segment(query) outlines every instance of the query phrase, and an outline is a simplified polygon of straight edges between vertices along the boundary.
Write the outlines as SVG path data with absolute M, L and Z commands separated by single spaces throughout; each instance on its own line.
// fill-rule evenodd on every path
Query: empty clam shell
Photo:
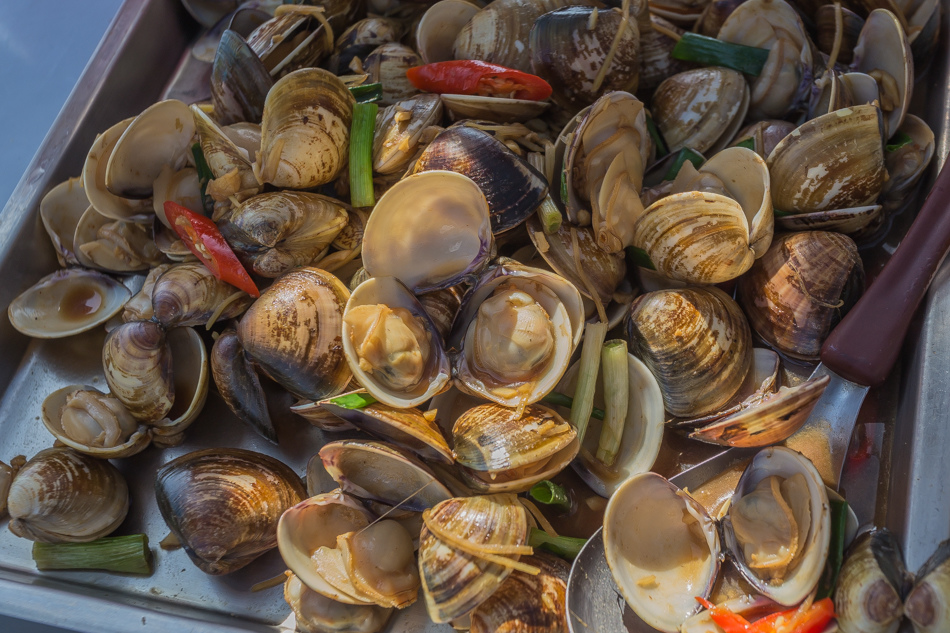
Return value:
M 54 187 L 44 196 L 40 203 L 40 217 L 57 253 L 57 257 L 61 266 L 78 265 L 79 262 L 73 251 L 73 237 L 80 218 L 90 205 L 81 178 L 71 178 Z
M 111 277 L 95 271 L 74 268 L 57 271 L 43 278 L 12 301 L 7 310 L 10 322 L 21 333 L 38 338 L 59 338 L 90 330 L 106 322 L 120 311 L 131 295 L 126 287 Z

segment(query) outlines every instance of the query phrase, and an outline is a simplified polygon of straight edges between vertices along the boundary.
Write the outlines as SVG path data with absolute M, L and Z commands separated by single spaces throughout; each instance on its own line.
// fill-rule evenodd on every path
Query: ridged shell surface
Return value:
M 172 359 L 164 331 L 159 324 L 151 321 L 139 321 L 122 324 L 111 331 L 105 341 L 102 353 L 103 371 L 111 392 L 125 405 L 136 419 L 146 423 L 159 421 L 170 411 L 175 399 L 175 392 L 172 377 Z
M 245 350 L 266 374 L 296 395 L 313 401 L 341 392 L 352 377 L 343 354 L 341 334 L 343 310 L 350 292 L 334 275 L 315 268 L 303 268 L 289 272 L 274 282 L 246 312 L 238 326 L 238 334 Z
M 566 592 L 570 566 L 566 561 L 550 554 L 539 552 L 534 555 L 522 557 L 523 562 L 540 568 L 541 572 L 536 577 L 516 569 L 489 598 L 472 613 L 472 633 L 497 633 L 502 630 L 508 633 L 564 633 L 568 632 L 566 605 Z
M 875 529 L 859 536 L 849 548 L 838 577 L 834 597 L 836 618 L 842 633 L 893 633 L 898 629 L 903 615 L 902 597 L 910 588 L 911 578 L 904 568 L 899 545 L 893 535 L 887 529 Z
M 18 471 L 10 487 L 7 506 L 11 519 L 9 527 L 18 536 L 40 542 L 87 542 L 108 535 L 122 523 L 128 510 L 129 501 L 127 484 L 120 472 L 108 462 L 78 453 L 68 448 L 58 447 L 44 450 L 37 454 Z
M 722 291 L 715 287 L 701 288 L 696 287 L 679 290 L 663 290 L 649 293 L 634 300 L 627 318 L 626 329 L 632 352 L 643 360 L 657 378 L 662 390 L 667 411 L 677 417 L 712 412 L 726 402 L 738 391 L 752 362 L 752 342 L 749 327 L 738 305 Z
M 448 622 L 465 615 L 489 598 L 511 573 L 512 569 L 465 552 L 441 540 L 424 527 L 420 536 L 419 563 L 424 599 L 430 618 L 437 623 Z M 528 530 L 525 511 L 513 494 L 499 494 L 479 497 L 452 498 L 443 502 L 431 510 L 428 520 L 458 538 L 464 539 L 476 547 L 482 545 L 509 546 L 522 545 L 526 542 Z
M 305 498 L 306 494 L 299 476 L 283 463 L 269 456 L 241 449 L 208 449 L 187 454 L 162 466 L 158 472 L 155 485 L 159 508 L 167 524 L 182 543 L 191 559 L 202 571 L 214 575 L 224 574 L 237 570 L 277 545 L 277 525 L 282 513 Z
M 772 245 L 764 256 L 754 264 L 748 274 L 739 280 L 738 297 L 753 329 L 774 348 L 796 358 L 817 359 L 823 342 L 833 328 L 854 304 L 864 289 L 864 270 L 856 245 L 850 238 L 839 233 L 812 231 L 784 235 Z
M 279 188 L 306 189 L 330 182 L 337 176 L 347 160 L 349 135 L 354 99 L 342 81 L 327 71 L 315 67 L 292 72 L 279 80 L 268 92 L 263 111 L 259 180 Z
M 200 263 L 184 263 L 173 266 L 158 278 L 152 290 L 152 303 L 154 317 L 165 327 L 204 325 L 216 313 L 223 302 L 237 293 L 241 294 L 232 300 L 217 317 L 216 321 L 229 319 L 241 315 L 253 301 L 247 294 L 214 276 L 208 268 Z

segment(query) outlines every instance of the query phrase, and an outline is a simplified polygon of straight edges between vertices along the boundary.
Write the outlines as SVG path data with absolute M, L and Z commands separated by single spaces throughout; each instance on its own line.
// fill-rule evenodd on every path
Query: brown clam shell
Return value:
M 853 240 L 839 233 L 813 231 L 785 235 L 776 240 L 765 254 L 738 283 L 738 299 L 749 319 L 750 325 L 763 339 L 777 350 L 795 358 L 817 360 L 821 346 L 827 336 L 861 294 L 864 287 L 864 273 L 861 259 Z
M 245 450 L 216 448 L 189 453 L 166 464 L 159 469 L 155 483 L 158 505 L 163 517 L 174 534 L 178 537 L 192 561 L 204 572 L 214 575 L 226 574 L 241 568 L 265 552 L 277 546 L 277 524 L 283 512 L 307 497 L 301 479 L 286 465 L 270 456 Z
M 513 572 L 495 592 L 471 614 L 472 622 L 471 633 L 495 633 L 502 631 L 513 633 L 564 633 L 568 632 L 566 605 L 566 589 L 570 566 L 565 560 L 539 551 L 536 555 L 522 557 L 523 562 L 540 568 L 541 572 L 536 577 L 518 570 Z

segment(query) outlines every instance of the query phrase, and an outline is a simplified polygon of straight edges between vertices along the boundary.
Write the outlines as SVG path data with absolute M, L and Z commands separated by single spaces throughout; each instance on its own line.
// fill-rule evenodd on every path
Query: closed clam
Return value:
M 856 302 L 864 288 L 864 269 L 856 246 L 851 239 L 838 233 L 814 231 L 783 235 L 738 283 L 739 300 L 748 317 L 751 327 L 767 342 L 779 351 L 795 358 L 817 359 L 822 344 L 832 329 Z
M 223 125 L 244 121 L 261 122 L 266 96 L 273 85 L 273 80 L 264 65 L 242 36 L 229 28 L 221 35 L 221 41 L 216 50 L 212 70 L 211 83 L 211 95 L 216 117 Z
M 204 572 L 214 575 L 226 574 L 241 568 L 262 554 L 277 546 L 277 524 L 282 513 L 305 497 L 305 492 L 299 476 L 283 463 L 269 456 L 241 449 L 222 449 L 218 448 L 189 453 L 162 466 L 157 473 L 155 487 L 159 508 L 166 523 L 181 542 L 192 561 Z
M 767 159 L 772 184 L 772 197 L 775 208 L 788 213 L 804 213 L 862 206 L 872 203 L 878 196 L 886 178 L 884 166 L 882 127 L 883 121 L 880 109 L 873 105 L 861 105 L 828 113 L 806 122 L 777 145 Z
M 709 597 L 720 566 L 720 542 L 715 523 L 700 504 L 688 494 L 657 474 L 648 472 L 635 475 L 624 482 L 610 499 L 605 512 L 603 537 L 606 559 L 615 581 L 627 603 L 645 623 L 661 631 L 676 632 L 687 617 L 701 609 L 694 596 Z
M 379 102 L 385 105 L 390 105 L 410 97 L 419 92 L 406 76 L 406 72 L 409 68 L 421 65 L 421 59 L 415 51 L 407 46 L 393 42 L 382 44 L 363 59 L 363 71 L 370 75 L 370 81 L 383 83 L 382 96 Z
M 656 124 L 672 152 L 687 146 L 702 153 L 725 147 L 742 124 L 749 106 L 749 89 L 742 74 L 737 71 L 719 67 L 709 67 L 684 71 L 666 79 L 657 88 L 653 96 L 652 106 Z
M 473 489 L 484 492 L 523 492 L 541 480 L 551 478 L 567 466 L 577 454 L 579 447 L 574 429 L 559 414 L 545 406 L 529 404 L 519 418 L 517 411 L 494 404 L 484 404 L 469 410 L 458 418 L 453 426 L 454 453 L 464 479 Z
M 423 307 L 408 289 L 394 277 L 375 277 L 365 281 L 353 291 L 344 310 L 342 330 L 342 343 L 345 356 L 354 377 L 377 399 L 393 407 L 404 408 L 417 406 L 449 386 L 451 369 L 440 335 Z
M 526 546 L 528 528 L 526 512 L 513 494 L 497 494 L 485 496 L 448 499 L 423 514 L 425 522 L 420 538 L 419 563 L 424 599 L 429 616 L 435 623 L 448 622 L 468 614 L 491 596 L 512 572 L 522 554 L 531 554 L 531 548 Z
M 214 276 L 207 267 L 199 263 L 184 263 L 171 266 L 156 280 L 151 292 L 151 298 L 153 317 L 164 327 L 204 325 L 212 320 L 217 321 L 236 317 L 242 314 L 253 301 L 249 295 Z
M 769 174 L 765 162 L 752 150 L 736 147 L 723 150 L 702 165 L 693 182 L 681 182 L 691 169 L 682 169 L 673 184 L 673 194 L 659 199 L 644 210 L 633 229 L 633 243 L 647 253 L 659 272 L 673 279 L 694 283 L 717 283 L 738 277 L 752 266 L 754 260 L 764 255 L 772 239 L 773 221 Z
M 538 576 L 519 571 L 514 571 L 491 596 L 471 613 L 472 633 L 494 633 L 505 630 L 513 630 L 522 633 L 566 633 L 568 629 L 565 603 L 567 583 L 570 570 L 569 564 L 561 558 L 542 552 L 520 559 L 526 563 L 540 568 Z
M 313 268 L 301 268 L 285 274 L 264 291 L 243 316 L 237 328 L 239 338 L 246 352 L 264 373 L 296 395 L 313 400 L 340 393 L 352 377 L 339 340 L 344 305 L 349 297 L 349 291 L 335 275 Z
M 124 521 L 129 505 L 128 487 L 121 473 L 107 461 L 93 458 L 64 447 L 56 447 L 39 452 L 16 473 L 10 486 L 6 502 L 10 518 L 9 529 L 18 536 L 40 542 L 88 542 L 110 534 Z
M 680 290 L 663 290 L 644 294 L 633 301 L 626 324 L 626 330 L 632 353 L 641 358 L 657 379 L 662 389 L 666 410 L 674 416 L 694 415 L 714 411 L 730 399 L 741 385 L 752 362 L 752 342 L 749 327 L 738 305 L 717 287 L 691 287 Z
M 405 33 L 405 23 L 395 18 L 379 17 L 368 17 L 354 23 L 350 26 L 337 37 L 334 47 L 334 52 L 327 62 L 325 67 L 338 74 L 344 74 L 356 57 L 361 59 L 383 44 L 398 41 Z
M 269 413 L 265 394 L 255 367 L 245 352 L 235 329 L 230 326 L 218 336 L 211 350 L 210 361 L 212 375 L 219 393 L 232 412 L 240 419 L 248 424 L 262 436 L 273 442 L 277 442 L 277 434 Z
M 47 396 L 42 405 L 43 423 L 53 436 L 62 443 L 76 451 L 104 459 L 126 457 L 142 451 L 151 442 L 151 432 L 132 416 L 118 399 L 100 392 L 91 386 L 71 385 L 58 390 Z
M 432 171 L 412 175 L 401 180 L 379 199 L 364 231 L 363 254 L 364 267 L 371 276 L 389 275 L 397 278 L 414 292 L 425 292 L 455 285 L 468 276 L 475 274 L 487 264 L 493 244 L 487 200 L 478 185 L 463 175 L 445 171 Z M 426 253 L 425 259 L 418 258 L 420 253 Z
M 332 28 L 314 15 L 305 11 L 296 11 L 291 8 L 262 24 L 247 36 L 247 43 L 263 64 L 270 76 L 281 77 L 294 70 L 315 66 L 332 51 L 334 45 Z
M 872 529 L 860 535 L 850 546 L 840 572 L 834 595 L 836 618 L 843 633 L 892 633 L 897 631 L 904 613 L 903 600 L 912 586 L 912 577 L 905 569 L 899 545 L 893 534 L 886 529 Z
M 330 182 L 339 174 L 346 161 L 353 104 L 354 99 L 340 79 L 324 70 L 313 67 L 295 71 L 278 80 L 267 94 L 262 121 L 262 135 L 258 169 L 258 180 L 281 188 L 306 189 Z
M 111 331 L 107 337 L 102 352 L 103 368 L 106 380 L 113 395 L 125 405 L 136 419 L 146 423 L 157 422 L 168 414 L 175 399 L 175 387 L 172 377 L 172 356 L 167 346 L 165 333 L 160 325 L 151 321 L 139 321 L 122 324 Z
M 219 225 L 222 233 L 240 258 L 257 274 L 266 277 L 277 277 L 291 269 L 310 264 L 326 249 L 347 223 L 347 211 L 336 200 L 313 193 L 285 191 L 260 194 L 248 199 Z
M 596 100 L 600 95 L 614 90 L 635 93 L 637 88 L 640 68 L 639 47 L 639 30 L 634 20 L 619 9 L 598 9 L 587 6 L 571 6 L 546 13 L 537 19 L 531 29 L 529 46 L 533 71 L 551 84 L 554 89 L 551 100 L 570 111 L 576 111 Z
M 56 271 L 45 277 L 16 297 L 6 309 L 11 323 L 19 332 L 38 338 L 61 338 L 92 329 L 104 323 L 120 311 L 131 295 L 126 287 L 111 277 L 98 272 L 77 268 Z
M 507 263 L 487 270 L 465 296 L 450 339 L 450 345 L 459 351 L 455 361 L 456 385 L 465 392 L 487 398 L 504 406 L 522 408 L 539 400 L 553 389 L 567 368 L 572 352 L 579 342 L 583 327 L 584 312 L 579 293 L 571 283 L 553 273 L 513 263 Z
M 516 227 L 532 214 L 547 194 L 548 187 L 543 175 L 503 144 L 484 131 L 471 127 L 455 125 L 438 134 L 421 154 L 410 172 L 417 173 L 438 170 L 452 171 L 466 176 L 478 185 L 488 202 L 492 231 L 496 235 Z

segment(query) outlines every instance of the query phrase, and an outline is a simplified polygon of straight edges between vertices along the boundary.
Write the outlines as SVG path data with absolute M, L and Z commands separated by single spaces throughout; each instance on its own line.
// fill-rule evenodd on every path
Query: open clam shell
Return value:
M 97 136 L 86 157 L 82 172 L 83 186 L 90 203 L 101 214 L 112 219 L 123 220 L 150 213 L 150 205 L 145 201 L 133 200 L 113 194 L 106 186 L 106 168 L 119 139 L 134 120 L 134 116 L 117 123 Z
M 210 363 L 205 345 L 200 335 L 193 328 L 179 327 L 170 329 L 166 334 L 168 351 L 171 356 L 172 367 L 171 371 L 175 387 L 174 403 L 163 419 L 152 425 L 153 443 L 166 446 L 176 445 L 180 440 L 182 432 L 195 421 L 203 408 L 207 398 L 210 375 Z
M 220 395 L 231 410 L 238 418 L 247 423 L 258 433 L 272 442 L 277 442 L 277 434 L 268 410 L 266 398 L 257 372 L 252 363 L 245 353 L 234 328 L 229 327 L 220 334 L 215 341 L 211 351 L 210 364 L 214 381 Z
M 785 606 L 798 605 L 814 588 L 820 579 L 828 553 L 831 531 L 829 503 L 825 485 L 813 464 L 799 453 L 784 447 L 770 447 L 758 452 L 741 477 L 722 523 L 724 541 L 742 575 L 760 593 Z
M 574 286 L 558 275 L 542 270 L 516 264 L 506 264 L 488 269 L 465 296 L 450 339 L 450 346 L 459 351 L 453 362 L 457 386 L 462 390 L 508 407 L 519 407 L 536 402 L 553 389 L 567 368 L 572 354 L 582 335 L 584 312 L 580 294 Z
M 180 101 L 169 99 L 150 106 L 131 122 L 116 142 L 105 169 L 105 184 L 108 190 L 118 196 L 135 199 L 144 199 L 151 196 L 154 182 L 165 166 L 170 165 L 176 170 L 184 164 L 196 130 L 193 116 L 187 105 Z
M 373 277 L 360 284 L 353 292 L 344 309 L 342 329 L 342 341 L 344 354 L 355 379 L 377 399 L 393 407 L 400 408 L 415 407 L 446 388 L 451 378 L 451 368 L 438 331 L 423 307 L 411 292 L 396 277 Z
M 567 631 L 566 590 L 570 567 L 564 559 L 542 552 L 538 552 L 533 555 L 521 557 L 523 562 L 537 567 L 542 571 L 536 576 L 520 571 L 514 571 L 491 596 L 471 613 L 472 633 L 491 633 L 512 629 L 516 630 L 562 632 Z
M 880 103 L 884 114 L 884 138 L 888 139 L 895 133 L 902 123 L 909 106 L 914 82 L 914 66 L 911 50 L 907 36 L 899 18 L 888 9 L 874 9 L 868 16 L 863 26 L 853 53 L 852 70 L 867 73 L 874 77 L 880 88 Z
M 56 251 L 58 260 L 61 266 L 78 265 L 79 262 L 73 251 L 73 239 L 76 227 L 83 214 L 90 205 L 81 178 L 71 178 L 54 187 L 44 196 L 40 203 L 40 217 Z
M 373 152 L 373 170 L 380 174 L 391 174 L 404 170 L 415 154 L 425 132 L 431 125 L 437 125 L 441 122 L 443 106 L 440 96 L 435 94 L 419 94 L 396 103 L 382 110 L 378 116 L 374 135 Z M 456 1 L 467 4 L 464 0 L 447 0 Z
M 129 505 L 128 486 L 122 474 L 107 461 L 76 452 L 66 447 L 54 447 L 38 453 L 17 472 L 10 485 L 7 501 L 7 509 L 11 519 L 8 527 L 17 536 L 40 542 L 88 542 L 110 534 L 124 521 Z
M 83 214 L 77 225 L 73 240 L 73 251 L 83 267 L 111 272 L 124 273 L 142 271 L 165 261 L 153 238 L 153 219 L 146 217 L 131 220 L 115 220 L 100 214 L 94 206 L 90 206 Z
M 448 171 L 432 171 L 412 175 L 402 179 L 379 199 L 366 225 L 363 242 L 363 263 L 370 276 L 390 275 L 397 278 L 416 294 L 455 285 L 470 275 L 476 274 L 487 264 L 493 245 L 487 200 L 478 185 L 466 176 Z
M 913 588 L 904 601 L 904 614 L 913 624 L 916 633 L 936 633 L 947 629 L 950 624 L 950 602 L 947 597 L 950 589 L 950 541 L 943 541 L 917 573 Z
M 454 59 L 453 50 L 454 42 L 459 32 L 471 19 L 480 10 L 478 6 L 464 0 L 442 0 L 435 3 L 428 8 L 420 20 L 416 29 L 416 45 L 423 62 L 427 64 Z
M 216 575 L 229 573 L 245 566 L 262 554 L 277 546 L 277 526 L 282 513 L 305 498 L 306 494 L 300 479 L 288 466 L 270 456 L 246 450 L 216 448 L 189 453 L 162 466 L 157 473 L 155 487 L 158 505 L 165 522 L 181 542 L 192 561 L 205 573 Z
M 646 366 L 632 354 L 628 354 L 629 405 L 615 464 L 608 468 L 591 457 L 596 454 L 603 422 L 595 418 L 590 419 L 580 457 L 572 462 L 572 467 L 595 492 L 603 497 L 610 498 L 627 478 L 651 469 L 659 453 L 663 437 L 665 419 L 663 397 L 656 379 Z M 574 393 L 579 367 L 578 362 L 568 369 L 558 386 L 558 391 L 562 393 Z M 603 376 L 599 373 L 594 398 L 594 405 L 603 409 L 604 404 L 603 385 Z
M 139 425 L 127 412 L 123 411 L 124 407 L 118 400 L 100 392 L 93 387 L 86 385 L 71 385 L 55 391 L 44 399 L 42 406 L 42 417 L 45 428 L 60 442 L 78 452 L 102 459 L 113 459 L 131 456 L 144 450 L 151 441 L 151 432 L 143 425 Z M 88 399 L 89 404 L 73 410 L 71 414 L 76 421 L 78 412 L 83 435 L 90 435 L 95 432 L 100 436 L 86 443 L 75 438 L 80 435 L 71 430 L 65 410 L 71 397 L 79 391 L 89 392 L 93 397 Z M 122 421 L 123 414 L 128 416 L 131 425 Z M 132 432 L 120 442 L 130 427 Z M 114 405 L 102 402 L 110 398 Z
M 339 490 L 308 498 L 287 509 L 280 518 L 277 528 L 277 544 L 284 562 L 306 586 L 324 596 L 345 604 L 364 604 L 330 583 L 320 572 L 312 557 L 314 552 L 322 547 L 333 549 L 337 547 L 337 536 L 366 528 L 375 517 L 359 501 Z
M 635 475 L 624 482 L 610 499 L 605 513 L 603 537 L 606 559 L 617 585 L 628 604 L 645 623 L 661 631 L 676 632 L 684 620 L 701 609 L 694 596 L 708 597 L 712 591 L 719 569 L 720 542 L 715 523 L 700 503 L 659 475 L 649 472 Z
M 19 332 L 37 338 L 59 338 L 69 336 L 92 329 L 104 323 L 117 314 L 132 295 L 126 287 L 111 277 L 95 271 L 74 268 L 57 271 L 45 277 L 15 298 L 8 307 L 7 311 L 10 322 Z
M 264 65 L 242 36 L 235 31 L 229 29 L 224 31 L 216 50 L 212 68 L 211 85 L 211 95 L 216 117 L 223 125 L 244 121 L 257 122 L 261 121 L 266 96 L 273 85 L 273 80 Z
M 440 96 L 444 107 L 453 121 L 466 119 L 487 120 L 501 123 L 514 122 L 524 122 L 538 117 L 550 106 L 550 102 L 520 99 L 474 95 L 444 94 Z
M 417 160 L 410 173 L 417 173 L 436 170 L 453 171 L 466 176 L 478 185 L 488 202 L 492 231 L 496 235 L 515 228 L 532 214 L 547 194 L 548 187 L 543 175 L 489 134 L 481 130 L 465 126 L 452 126 L 437 135 Z
M 409 510 L 420 511 L 431 507 L 452 496 L 448 490 L 425 465 L 385 442 L 345 440 L 326 444 L 318 453 L 325 469 L 344 491 L 359 497 L 377 501 Z
M 329 632 L 350 633 L 376 633 L 385 627 L 392 613 L 392 609 L 380 607 L 376 605 L 349 605 L 327 597 L 309 588 L 295 574 L 290 574 L 284 585 L 284 598 L 294 613 L 297 630 L 303 633 L 325 633 Z
M 432 460 L 452 465 L 454 459 L 451 450 L 437 425 L 416 408 L 395 408 L 382 403 L 375 403 L 362 408 L 349 408 L 339 405 L 332 398 L 318 402 L 320 407 L 352 425 L 383 440 L 388 441 L 411 451 L 426 461 Z M 357 391 L 352 393 L 366 393 Z
M 484 404 L 467 411 L 458 418 L 453 427 L 454 453 L 464 479 L 473 489 L 483 493 L 524 492 L 540 481 L 552 478 L 569 464 L 577 454 L 579 447 L 574 429 L 559 414 L 545 406 L 529 404 L 519 418 L 517 410 L 493 404 Z

